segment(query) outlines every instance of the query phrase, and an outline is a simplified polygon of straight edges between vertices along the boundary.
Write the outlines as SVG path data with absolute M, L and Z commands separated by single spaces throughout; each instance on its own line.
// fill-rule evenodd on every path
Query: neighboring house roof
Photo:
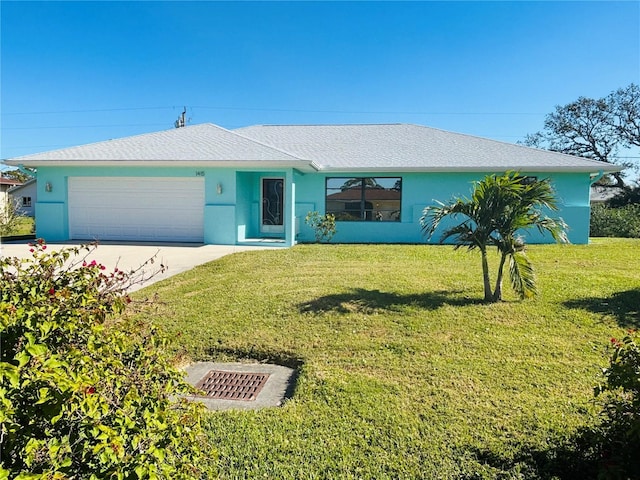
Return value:
M 93 165 L 139 163 L 151 164 L 180 163 L 187 164 L 191 163 L 200 165 L 212 162 L 218 164 L 243 165 L 268 161 L 270 165 L 281 164 L 301 168 L 310 167 L 312 162 L 297 157 L 212 124 L 201 124 L 180 128 L 128 137 L 19 157 L 4 161 L 10 165 L 40 166 L 45 165 L 64 165 L 86 163 Z
M 335 171 L 495 171 L 515 170 L 529 172 L 587 172 L 591 173 L 619 171 L 621 167 L 598 161 L 410 124 L 344 125 L 307 125 L 253 126 L 230 131 L 212 124 L 202 124 L 13 158 L 4 162 L 10 165 L 41 166 L 50 165 L 160 165 L 173 164 L 205 166 L 214 163 L 218 166 L 287 166 L 308 171 L 318 170 Z
M 399 200 L 401 197 L 401 193 L 397 190 L 380 189 L 372 188 L 366 188 L 366 200 L 377 200 L 381 201 L 386 200 Z M 359 187 L 355 188 L 349 188 L 336 193 L 331 194 L 327 196 L 327 200 L 344 200 L 348 201 L 353 200 L 361 200 L 362 196 L 362 189 Z
M 269 125 L 245 127 L 233 131 L 245 136 L 282 149 L 297 156 L 311 160 L 323 170 L 351 171 L 356 170 L 370 171 L 381 170 L 451 171 L 452 169 L 470 171 L 505 170 L 534 171 L 554 171 L 609 172 L 621 170 L 618 166 L 584 158 L 543 150 L 411 124 L 379 124 L 373 125 Z
M 9 188 L 21 185 L 22 183 L 16 180 L 3 177 L 0 176 L 0 185 L 7 185 L 10 187 Z
M 602 203 L 607 201 L 623 192 L 623 188 L 612 186 L 592 185 L 590 192 L 590 201 L 594 203 Z
M 27 187 L 36 182 L 38 180 L 35 178 L 31 178 L 24 183 L 16 185 L 9 189 L 8 192 L 10 194 L 14 194 Z

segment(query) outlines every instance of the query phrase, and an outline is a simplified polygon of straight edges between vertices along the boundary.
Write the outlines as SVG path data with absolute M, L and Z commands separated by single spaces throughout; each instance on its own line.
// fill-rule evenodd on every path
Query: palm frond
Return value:
M 510 256 L 510 278 L 513 289 L 519 295 L 521 299 L 528 298 L 535 296 L 537 293 L 534 270 L 532 265 L 522 250 L 514 252 Z
M 422 232 L 427 238 L 431 238 L 444 218 L 449 217 L 455 218 L 463 215 L 466 221 L 473 218 L 473 206 L 465 199 L 456 199 L 449 204 L 445 204 L 437 201 L 437 205 L 428 206 L 423 211 L 420 221 Z
M 516 172 L 508 172 L 503 175 L 489 175 L 480 181 L 475 182 L 470 199 L 457 199 L 448 204 L 439 203 L 424 209 L 421 221 L 423 233 L 430 239 L 441 227 L 440 242 L 453 241 L 456 248 L 480 249 L 485 254 L 487 247 L 495 246 L 503 258 L 509 257 L 511 284 L 522 299 L 536 294 L 535 281 L 532 266 L 524 254 L 524 242 L 517 232 L 535 227 L 543 234 L 549 234 L 558 242 L 568 242 L 566 231 L 567 227 L 562 219 L 553 219 L 542 214 L 546 210 L 558 210 L 551 181 L 547 179 L 530 181 L 531 179 Z M 441 223 L 447 216 L 458 222 L 442 228 Z M 499 276 L 501 277 L 503 263 L 501 262 Z
M 546 217 L 538 219 L 535 225 L 541 233 L 548 232 L 557 243 L 570 243 L 567 234 L 568 226 L 561 217 L 556 219 Z
M 479 246 L 477 241 L 475 239 L 476 230 L 474 229 L 470 220 L 468 220 L 460 224 L 447 229 L 440 235 L 440 243 L 444 243 L 446 240 L 451 239 L 455 242 L 454 248 L 456 249 L 464 247 L 468 247 L 470 250 Z

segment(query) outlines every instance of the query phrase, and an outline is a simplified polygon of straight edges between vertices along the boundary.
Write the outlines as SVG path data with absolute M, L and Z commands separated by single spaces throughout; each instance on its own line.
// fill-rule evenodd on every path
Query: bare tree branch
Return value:
M 616 158 L 620 148 L 640 147 L 640 86 L 631 83 L 628 87 L 618 89 L 604 98 L 596 99 L 580 97 L 575 101 L 563 106 L 556 106 L 554 111 L 546 116 L 543 130 L 526 136 L 522 144 L 537 148 L 541 148 L 620 165 L 627 168 L 633 167 L 633 163 Z M 617 186 L 624 187 L 625 183 L 620 173 L 613 173 Z

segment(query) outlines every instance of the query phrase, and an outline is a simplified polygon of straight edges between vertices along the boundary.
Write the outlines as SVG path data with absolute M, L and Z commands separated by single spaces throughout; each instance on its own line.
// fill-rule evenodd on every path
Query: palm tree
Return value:
M 493 175 L 486 176 L 483 180 L 476 182 L 470 199 L 462 198 L 455 199 L 449 204 L 439 203 L 425 208 L 421 220 L 422 230 L 427 238 L 431 238 L 445 217 L 456 219 L 461 218 L 461 223 L 445 229 L 440 238 L 441 244 L 448 239 L 453 239 L 456 249 L 465 246 L 470 250 L 477 249 L 481 251 L 485 302 L 496 302 L 502 300 L 502 282 L 505 264 L 509 259 L 509 270 L 512 287 L 521 298 L 531 297 L 537 293 L 533 268 L 524 251 L 525 246 L 523 238 L 518 234 L 519 230 L 535 227 L 542 233 L 548 232 L 556 242 L 568 243 L 565 231 L 567 227 L 562 219 L 554 219 L 543 215 L 541 209 L 558 210 L 552 186 L 549 179 L 538 180 L 523 176 L 515 172 L 508 172 L 501 176 Z M 490 247 L 496 247 L 500 255 L 500 259 L 495 288 L 492 292 L 487 252 Z

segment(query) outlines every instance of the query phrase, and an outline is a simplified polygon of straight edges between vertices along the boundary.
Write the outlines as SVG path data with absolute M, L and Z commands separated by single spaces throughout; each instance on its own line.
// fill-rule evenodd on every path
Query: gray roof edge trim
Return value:
M 574 166 L 546 167 L 527 165 L 520 165 L 516 166 L 495 166 L 473 167 L 352 167 L 348 168 L 342 167 L 323 167 L 319 172 L 336 173 L 363 172 L 397 173 L 427 173 L 436 172 L 440 173 L 475 172 L 498 172 L 514 171 L 518 172 L 522 171 L 536 173 L 534 172 L 549 173 L 588 173 L 596 174 L 602 171 L 605 173 L 611 173 L 621 171 L 620 167 L 612 166 L 616 168 L 589 168 L 586 166 Z
M 261 167 L 259 168 L 278 167 L 306 169 L 306 171 L 317 171 L 317 167 L 312 162 L 305 160 L 86 160 L 82 159 L 74 160 L 64 159 L 66 160 L 44 160 L 24 161 L 19 163 L 26 166 L 41 167 L 53 167 L 76 166 L 88 167 L 119 166 L 145 166 L 149 167 L 160 166 L 193 167 L 243 167 Z
M 621 171 L 622 167 L 611 164 L 588 166 L 571 166 L 545 167 L 529 165 L 463 167 L 452 167 L 448 166 L 438 167 L 333 167 L 318 164 L 312 161 L 300 159 L 296 160 L 177 160 L 88 160 L 81 159 L 75 160 L 45 160 L 20 161 L 16 160 L 4 161 L 8 165 L 14 166 L 21 165 L 36 167 L 89 166 L 111 166 L 115 165 L 128 166 L 164 166 L 197 167 L 271 167 L 290 167 L 303 169 L 307 171 L 328 172 L 406 172 L 410 173 L 431 172 L 472 172 L 495 171 L 513 171 L 575 173 L 612 173 Z
M 15 166 L 25 165 L 24 164 L 24 162 L 23 162 L 18 159 L 22 157 L 15 157 L 12 159 L 6 159 L 2 160 L 2 163 L 6 165 Z

